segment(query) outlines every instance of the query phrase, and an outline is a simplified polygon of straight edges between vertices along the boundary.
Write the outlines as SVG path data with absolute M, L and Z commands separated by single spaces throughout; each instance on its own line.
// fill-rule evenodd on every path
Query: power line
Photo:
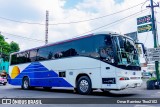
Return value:
M 143 9 L 145 10 L 140 11 L 125 17 L 110 23 L 99 27 L 91 30 L 83 33 L 79 35 L 83 35 L 90 32 L 103 28 L 118 22 L 128 18 L 135 15 L 140 13 L 148 9 Z
M 79 23 L 83 22 L 90 21 L 94 20 L 99 19 L 110 16 L 123 12 L 129 10 L 138 6 L 146 2 L 147 1 L 143 2 L 139 4 L 133 6 L 123 10 L 121 10 L 117 12 L 106 15 L 94 18 L 84 20 L 76 21 L 68 22 L 64 23 L 60 23 L 50 24 L 48 25 L 55 25 L 66 24 Z
M 109 26 L 113 24 L 117 24 L 116 23 L 124 20 L 138 14 L 143 12 L 147 10 L 147 9 L 140 11 L 125 17 L 110 23 L 99 27 L 91 30 L 83 33 L 78 35 L 82 35 L 96 30 Z M 31 38 L 26 37 L 22 36 L 9 33 L 3 32 L 1 33 L 5 34 L 10 35 L 20 38 L 31 40 L 41 42 L 45 42 L 45 41 Z
M 92 30 L 85 32 L 81 34 L 78 35 L 81 36 L 87 33 L 100 29 L 105 27 L 109 28 L 110 27 L 114 25 L 112 24 L 117 25 L 117 23 L 121 23 L 123 21 L 129 20 L 126 18 L 134 17 L 132 16 L 139 15 L 139 14 L 144 12 L 149 9 L 145 9 L 140 11 L 136 13 L 135 13 L 123 18 L 113 22 L 106 25 L 101 26 Z M 77 37 L 79 36 L 74 36 Z M 108 27 L 106 26 L 110 26 Z M 51 41 L 50 43 L 52 43 Z
M 35 23 L 23 21 L 14 20 L 2 17 L 0 17 L 0 19 L 6 20 L 19 23 L 31 24 L 38 25 L 44 25 L 46 24 L 39 23 Z
M 135 18 L 135 15 L 137 16 L 138 15 L 142 13 L 138 13 L 136 14 L 134 15 L 128 18 L 128 19 L 126 17 L 126 19 L 113 24 L 114 25 L 110 25 L 109 27 L 106 28 L 108 28 L 112 26 L 116 25 L 125 21 L 130 19 L 134 16 Z M 143 11 L 144 12 L 147 10 Z M 142 11 L 141 10 L 141 12 L 142 12 Z
M 136 7 L 140 5 L 146 3 L 144 2 L 138 4 L 123 10 L 121 10 L 117 12 L 102 16 L 94 18 L 84 20 L 76 21 L 69 22 L 63 23 L 58 23 L 48 24 L 50 25 L 54 25 L 67 24 L 79 23 L 88 21 L 92 21 L 98 19 L 99 19 L 113 15 L 126 11 Z M 36 25 L 46 25 L 42 23 L 34 23 L 30 22 L 22 21 L 15 20 L 2 17 L 0 17 L 0 19 L 6 20 L 19 23 L 31 24 Z
M 147 0 L 142 4 L 141 9 L 142 11 L 142 7 L 149 1 Z
M 15 36 L 16 37 L 25 39 L 30 40 L 41 42 L 45 42 L 45 41 L 32 38 L 26 37 L 19 35 L 12 34 L 10 33 L 2 32 L 3 34 Z
M 118 22 L 121 23 L 122 21 L 126 21 L 125 19 L 132 17 L 141 13 L 144 12 L 149 9 L 144 9 L 145 10 L 139 11 L 140 12 L 134 13 L 134 14 L 128 16 L 108 24 L 106 25 L 104 25 L 86 32 L 84 32 L 85 33 L 79 34 L 78 36 L 75 36 L 75 37 L 81 36 L 87 33 L 106 27 L 106 26 L 110 26 L 110 27 L 113 26 L 112 24 L 116 24 L 117 25 L 116 23 L 118 23 Z M 53 42 L 50 42 L 50 43 L 53 43 Z M 120 22 L 121 21 L 121 22 Z M 109 28 L 109 27 L 108 27 Z

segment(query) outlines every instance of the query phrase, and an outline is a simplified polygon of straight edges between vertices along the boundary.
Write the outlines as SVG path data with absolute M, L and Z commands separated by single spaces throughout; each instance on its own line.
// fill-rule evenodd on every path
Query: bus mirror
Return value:
M 144 57 L 146 54 L 146 49 L 143 43 L 135 43 L 138 50 L 139 54 L 142 54 Z

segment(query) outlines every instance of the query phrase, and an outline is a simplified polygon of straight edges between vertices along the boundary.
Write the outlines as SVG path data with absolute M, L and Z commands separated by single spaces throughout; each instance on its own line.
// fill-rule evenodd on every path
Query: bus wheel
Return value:
M 90 94 L 92 91 L 91 81 L 89 77 L 87 76 L 83 76 L 79 78 L 77 82 L 77 86 L 75 87 L 77 87 L 77 91 L 78 93 L 83 95 L 88 94 Z
M 6 83 L 3 83 L 3 85 L 6 85 Z
M 49 90 L 53 87 L 43 87 L 44 90 Z
M 29 82 L 29 78 L 28 77 L 24 77 L 22 81 L 22 89 L 26 90 L 30 89 Z

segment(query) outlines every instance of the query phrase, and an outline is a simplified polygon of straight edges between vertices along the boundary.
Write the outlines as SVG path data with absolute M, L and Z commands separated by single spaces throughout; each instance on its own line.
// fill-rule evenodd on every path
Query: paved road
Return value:
M 99 90 L 95 91 L 90 95 L 80 95 L 75 93 L 71 90 L 67 89 L 69 90 L 60 89 L 62 90 L 53 89 L 49 91 L 42 90 L 44 89 L 42 88 L 36 88 L 33 90 L 23 90 L 18 86 L 14 86 L 7 84 L 6 86 L 0 85 L 0 97 L 2 98 L 6 97 L 15 98 L 120 98 L 118 99 L 125 98 L 160 98 L 160 90 L 146 90 L 146 87 L 145 82 L 142 87 L 129 89 L 124 90 L 120 91 L 111 91 L 111 92 L 107 94 L 103 93 Z M 160 105 L 156 105 L 136 104 L 126 104 L 122 105 L 122 103 L 121 106 L 126 107 L 160 107 Z M 65 107 L 75 106 L 80 107 L 84 106 L 91 107 L 93 106 L 96 107 L 100 105 L 90 104 L 85 105 L 75 104 L 77 105 L 69 104 L 56 104 L 55 106 L 62 107 L 66 106 Z M 99 106 L 110 107 L 115 107 L 120 106 L 120 104 L 102 104 Z M 15 106 L 15 107 L 19 106 L 23 106 L 24 107 L 29 105 L 16 105 Z M 39 105 L 38 105 L 30 105 L 29 106 L 40 107 Z M 54 106 L 53 105 L 47 105 L 47 107 L 53 107 Z M 3 105 L 3 107 L 10 107 L 7 105 Z M 1 104 L 0 107 L 2 106 Z M 43 106 L 45 105 L 40 105 Z

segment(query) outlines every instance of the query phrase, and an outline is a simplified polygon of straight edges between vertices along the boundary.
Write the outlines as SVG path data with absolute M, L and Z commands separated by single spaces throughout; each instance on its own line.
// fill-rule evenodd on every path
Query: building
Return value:
M 0 72 L 5 71 L 8 73 L 9 67 L 9 62 L 3 60 L 3 58 L 0 58 Z

